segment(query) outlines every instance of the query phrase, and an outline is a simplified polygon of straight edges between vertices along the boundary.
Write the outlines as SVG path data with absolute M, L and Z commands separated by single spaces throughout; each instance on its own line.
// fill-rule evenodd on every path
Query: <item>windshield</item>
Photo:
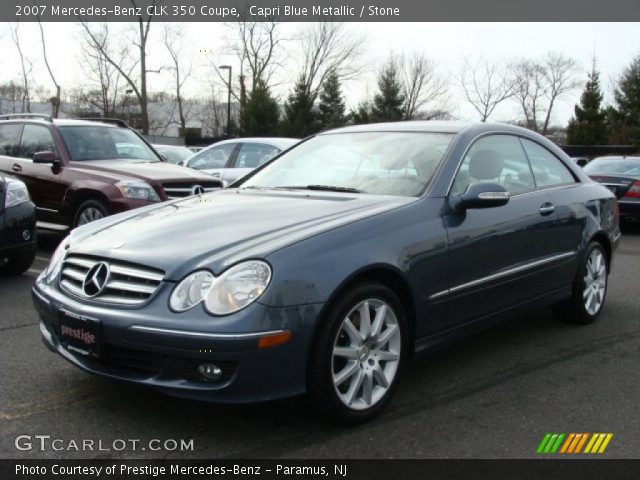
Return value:
M 453 134 L 409 132 L 367 132 L 363 133 L 343 133 L 319 135 L 295 147 L 242 183 L 241 188 L 280 188 L 328 190 L 402 196 L 417 196 L 424 190 L 441 160 L 452 138 Z
M 626 175 L 640 175 L 640 158 L 631 158 L 609 157 L 607 158 L 596 158 L 583 168 L 585 172 L 591 174 L 603 174 Z
M 73 161 L 84 161 L 114 159 L 124 159 L 145 162 L 156 162 L 160 161 L 156 155 L 140 138 L 136 133 L 128 129 L 103 126 L 60 126 L 59 130 Z

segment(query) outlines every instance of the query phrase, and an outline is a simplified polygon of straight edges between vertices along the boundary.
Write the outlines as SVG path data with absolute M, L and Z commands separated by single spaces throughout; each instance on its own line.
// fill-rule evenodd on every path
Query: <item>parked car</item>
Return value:
M 234 403 L 255 402 L 307 393 L 320 411 L 342 422 L 358 422 L 373 417 L 390 398 L 407 361 L 413 356 L 511 315 L 551 306 L 566 320 L 584 325 L 596 320 L 604 307 L 612 256 L 620 238 L 615 195 L 589 178 L 554 143 L 526 129 L 508 125 L 408 122 L 347 127 L 313 136 L 251 173 L 232 188 L 127 213 L 78 228 L 62 242 L 32 292 L 46 346 L 80 368 L 114 379 L 145 385 L 179 397 Z
M 35 208 L 29 197 L 25 184 L 18 179 L 0 174 L 0 274 L 19 274 L 29 269 L 33 262 L 36 254 Z
M 300 139 L 286 138 L 239 138 L 231 140 L 227 140 L 216 143 L 202 150 L 183 163 L 186 166 L 208 173 L 221 179 L 225 185 L 229 185 L 250 172 L 255 168 L 263 164 L 284 150 L 298 143 Z
M 220 181 L 190 169 L 164 162 L 140 135 L 120 121 L 106 123 L 86 120 L 53 120 L 45 115 L 0 115 L 0 171 L 14 175 L 26 184 L 36 209 L 39 228 L 62 231 L 120 212 L 175 198 L 218 189 L 223 185 Z
M 168 162 L 172 164 L 179 165 L 191 157 L 195 153 L 186 147 L 173 145 L 168 145 L 154 144 L 153 146 L 157 152 L 163 155 L 164 159 Z
M 619 156 L 607 156 L 593 159 L 583 170 L 593 179 L 601 183 L 607 187 L 615 194 L 618 199 L 621 219 L 626 220 L 640 220 L 640 156 L 621 157 Z

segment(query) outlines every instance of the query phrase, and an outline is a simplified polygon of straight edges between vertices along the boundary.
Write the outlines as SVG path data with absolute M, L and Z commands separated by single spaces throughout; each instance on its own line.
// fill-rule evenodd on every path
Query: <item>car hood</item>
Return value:
M 71 162 L 70 166 L 77 170 L 81 170 L 98 175 L 117 179 L 118 180 L 134 178 L 159 182 L 164 182 L 178 180 L 184 180 L 213 181 L 212 177 L 208 174 L 199 172 L 195 170 L 166 162 L 149 162 L 147 163 L 115 159 L 113 160 L 99 160 L 79 162 Z
M 417 198 L 370 195 L 353 195 L 341 193 L 267 190 L 257 191 L 231 189 L 162 204 L 104 219 L 75 230 L 72 238 L 71 252 L 116 259 L 157 268 L 164 270 L 166 279 L 176 281 L 194 269 L 209 268 L 216 274 L 238 261 L 251 258 L 264 258 L 269 254 L 286 246 L 322 232 L 413 202 Z

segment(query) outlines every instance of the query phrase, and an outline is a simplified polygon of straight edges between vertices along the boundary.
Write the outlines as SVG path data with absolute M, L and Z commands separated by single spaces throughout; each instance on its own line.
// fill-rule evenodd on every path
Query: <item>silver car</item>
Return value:
M 299 142 L 299 139 L 271 137 L 267 138 L 240 138 L 222 141 L 214 144 L 204 149 L 185 161 L 183 165 L 208 173 L 221 179 L 226 186 L 244 176 L 276 155 Z

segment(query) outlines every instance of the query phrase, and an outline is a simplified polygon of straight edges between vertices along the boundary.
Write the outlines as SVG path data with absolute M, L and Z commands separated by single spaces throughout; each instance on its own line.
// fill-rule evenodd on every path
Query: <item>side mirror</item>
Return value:
M 159 153 L 159 155 L 160 159 L 164 162 L 168 162 L 167 156 L 165 154 Z
M 489 208 L 501 206 L 505 204 L 509 201 L 510 195 L 501 185 L 492 183 L 471 183 L 463 194 L 453 195 L 450 199 L 450 204 L 453 209 L 458 212 L 463 212 L 469 209 Z
M 56 154 L 51 151 L 41 151 L 35 153 L 33 157 L 33 162 L 41 164 L 56 164 L 57 162 Z

